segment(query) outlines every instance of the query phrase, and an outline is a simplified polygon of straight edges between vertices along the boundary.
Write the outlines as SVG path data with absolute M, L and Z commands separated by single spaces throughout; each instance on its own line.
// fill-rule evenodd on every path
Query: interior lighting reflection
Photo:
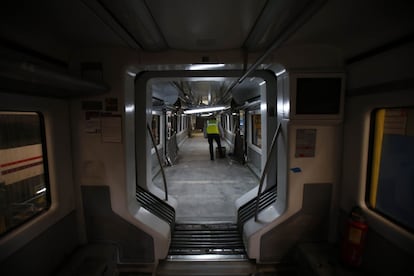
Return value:
M 220 68 L 225 66 L 225 64 L 194 64 L 190 66 L 189 65 L 189 70 L 202 70 L 211 69 Z
M 225 109 L 228 107 L 222 106 L 217 106 L 215 107 L 211 107 L 201 108 L 186 110 L 185 109 L 184 114 L 188 114 L 203 113 L 211 112 L 216 111 L 220 111 Z
M 277 77 L 281 75 L 287 71 L 284 69 L 280 71 L 275 74 Z
M 46 192 L 46 188 L 43 188 L 39 190 L 35 193 L 37 194 L 40 194 Z
M 126 113 L 130 113 L 134 112 L 134 110 L 135 108 L 133 104 L 129 104 L 125 106 L 125 111 Z

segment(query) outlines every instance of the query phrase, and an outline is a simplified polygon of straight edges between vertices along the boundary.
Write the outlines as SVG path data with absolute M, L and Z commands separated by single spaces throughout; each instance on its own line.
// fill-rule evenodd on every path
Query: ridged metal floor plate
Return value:
M 215 260 L 232 259 L 230 260 L 246 259 L 246 256 L 244 246 L 236 224 L 228 223 L 216 223 L 214 224 L 176 224 L 173 235 L 168 258 L 170 260 L 178 259 L 197 260 Z

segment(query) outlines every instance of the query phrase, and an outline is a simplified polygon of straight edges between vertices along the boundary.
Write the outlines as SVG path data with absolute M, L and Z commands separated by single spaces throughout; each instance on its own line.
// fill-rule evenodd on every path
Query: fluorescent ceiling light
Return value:
M 220 68 L 225 66 L 225 64 L 194 64 L 189 66 L 189 70 L 202 70 L 209 69 Z
M 226 107 L 222 106 L 218 106 L 214 107 L 198 108 L 197 109 L 185 110 L 184 113 L 187 114 L 203 113 L 208 112 L 218 111 L 226 109 Z

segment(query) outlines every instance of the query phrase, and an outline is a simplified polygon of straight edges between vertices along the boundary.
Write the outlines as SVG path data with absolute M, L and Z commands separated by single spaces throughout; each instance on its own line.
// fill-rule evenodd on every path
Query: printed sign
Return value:
M 296 132 L 296 144 L 295 157 L 298 158 L 315 157 L 316 134 L 316 129 L 297 129 Z

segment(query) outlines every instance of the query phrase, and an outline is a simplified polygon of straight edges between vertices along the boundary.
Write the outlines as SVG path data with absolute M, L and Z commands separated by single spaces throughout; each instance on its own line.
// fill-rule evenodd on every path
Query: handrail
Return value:
M 158 151 L 154 136 L 153 135 L 151 128 L 147 122 L 147 129 L 150 135 L 152 142 L 153 146 L 155 149 L 156 155 L 160 166 L 163 179 L 164 184 L 165 196 L 165 201 L 168 201 L 168 192 L 166 179 L 165 174 L 161 160 L 161 158 Z
M 279 134 L 281 130 L 281 124 L 280 122 L 277 128 L 273 137 L 271 145 L 270 150 L 267 157 L 264 169 L 261 176 L 259 185 L 258 192 L 256 200 L 255 213 L 255 221 L 259 220 L 258 219 L 258 213 L 260 200 L 261 192 L 264 180 L 269 168 L 269 164 L 270 164 L 269 160 L 272 155 L 275 143 Z
M 306 5 L 306 7 L 296 16 L 291 20 L 290 24 L 286 24 L 287 27 L 278 32 L 278 35 L 269 47 L 264 53 L 262 53 L 250 67 L 245 70 L 244 74 L 232 83 L 223 94 L 222 99 L 226 98 L 228 93 L 230 93 L 232 89 L 243 82 L 256 68 L 260 66 L 269 55 L 274 51 L 282 46 L 284 42 L 288 40 L 294 33 L 316 14 L 319 9 L 328 1 L 326 0 L 320 0 L 316 1 L 309 1 L 312 3 Z M 277 1 L 273 2 L 276 3 Z

